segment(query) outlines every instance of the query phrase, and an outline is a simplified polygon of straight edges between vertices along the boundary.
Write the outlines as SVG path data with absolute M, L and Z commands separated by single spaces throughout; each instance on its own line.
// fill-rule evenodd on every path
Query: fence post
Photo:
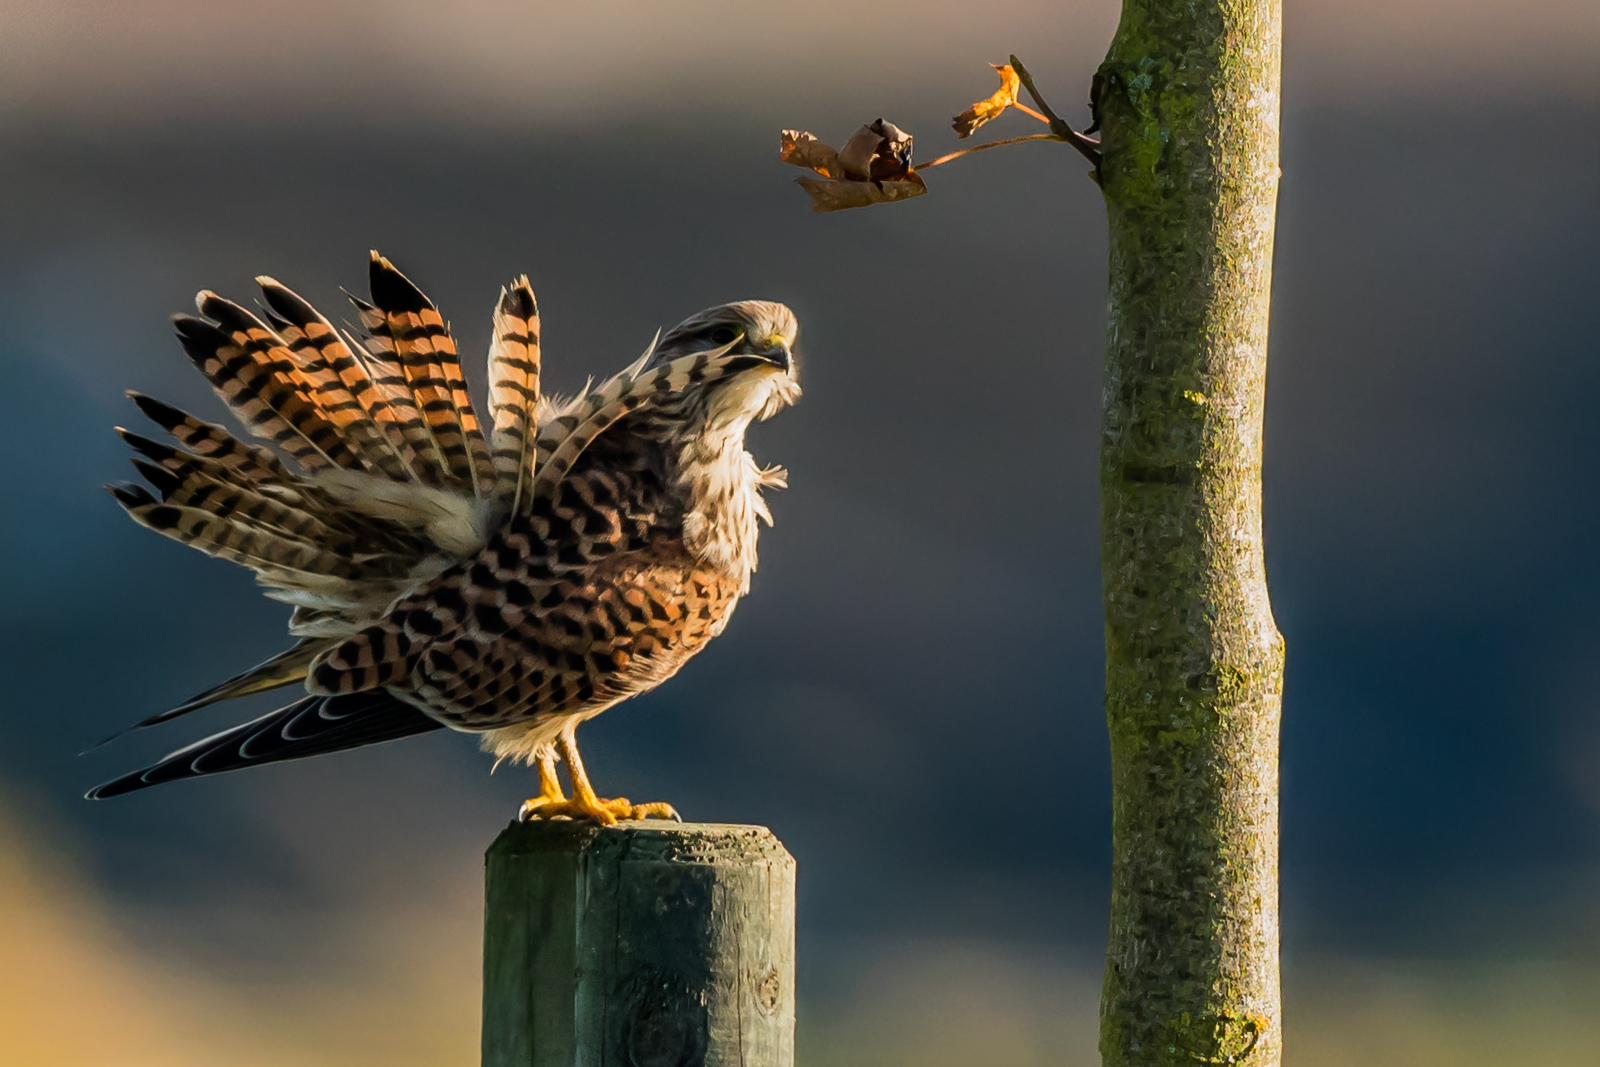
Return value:
M 608 828 L 566 821 L 512 823 L 487 850 L 482 1067 L 793 1067 L 795 862 L 782 845 L 764 826 L 627 822 Z

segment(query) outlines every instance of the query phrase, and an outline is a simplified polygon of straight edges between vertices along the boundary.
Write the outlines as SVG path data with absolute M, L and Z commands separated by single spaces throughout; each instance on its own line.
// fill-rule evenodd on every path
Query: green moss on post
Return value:
M 1105 1065 L 1278 1064 L 1281 1050 L 1277 904 L 1278 758 L 1283 649 L 1268 599 L 1261 538 L 1261 441 L 1278 160 L 1280 9 L 1278 0 L 1125 0 L 1121 23 L 1096 84 L 1103 150 L 1101 180 L 1109 215 L 1111 315 L 1104 389 L 1101 480 L 1108 717 L 1113 759 L 1114 853 L 1112 920 L 1102 1007 L 1101 1052 Z

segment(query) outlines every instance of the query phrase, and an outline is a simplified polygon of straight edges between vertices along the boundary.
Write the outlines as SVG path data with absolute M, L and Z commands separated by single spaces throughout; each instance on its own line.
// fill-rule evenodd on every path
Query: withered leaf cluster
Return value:
M 812 134 L 795 130 L 782 130 L 781 161 L 811 170 L 815 174 L 796 179 L 811 197 L 814 212 L 826 212 L 893 202 L 923 195 L 927 190 L 923 177 L 911 166 L 912 135 L 881 119 L 862 127 L 838 150 L 816 139 Z M 1064 135 L 1057 131 L 1058 120 L 1022 104 L 1017 97 L 1027 74 L 1013 55 L 1013 63 L 991 66 L 1000 77 L 1000 87 L 988 97 L 976 102 L 954 117 L 951 124 L 959 139 L 969 138 L 976 130 L 1013 108 L 1051 126 L 1052 131 L 961 148 L 922 165 L 925 171 L 970 154 L 1026 141 L 1050 140 L 1067 141 L 1098 164 L 1098 143 L 1067 131 Z M 1048 110 L 1028 82 L 1030 92 L 1043 109 Z
M 975 130 L 1004 112 L 1006 108 L 1017 105 L 1020 79 L 1011 65 L 991 65 L 1001 79 L 1000 88 L 989 97 L 971 105 L 953 119 L 952 126 L 960 140 L 970 137 Z
M 816 139 L 812 134 L 795 130 L 782 130 L 780 158 L 784 162 L 810 169 L 818 176 L 799 177 L 796 181 L 811 196 L 814 212 L 827 212 L 892 202 L 922 195 L 927 191 L 923 180 L 911 166 L 912 136 L 880 118 L 862 127 L 838 150 Z

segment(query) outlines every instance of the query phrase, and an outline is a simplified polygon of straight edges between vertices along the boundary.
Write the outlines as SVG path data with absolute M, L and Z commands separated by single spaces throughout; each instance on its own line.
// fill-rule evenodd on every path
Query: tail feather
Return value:
M 493 318 L 494 338 L 488 358 L 489 404 L 492 425 L 491 448 L 495 479 L 496 508 L 500 515 L 512 514 L 520 508 L 531 479 L 536 415 L 539 404 L 541 362 L 539 309 L 528 279 L 524 274 L 502 293 Z
M 383 691 L 327 697 L 309 696 L 259 718 L 211 736 L 173 752 L 148 768 L 135 771 L 89 790 L 87 799 L 105 799 L 163 783 L 271 763 L 296 759 L 402 738 L 443 728 L 441 723 Z

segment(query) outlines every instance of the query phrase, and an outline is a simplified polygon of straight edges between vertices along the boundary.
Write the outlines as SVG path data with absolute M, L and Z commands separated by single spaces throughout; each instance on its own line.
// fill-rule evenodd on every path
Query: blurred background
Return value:
M 0 1060 L 44 1066 L 476 1064 L 482 851 L 534 787 L 526 771 L 490 768 L 468 737 L 438 736 L 88 804 L 84 788 L 271 704 L 226 707 L 77 756 L 110 730 L 166 707 L 282 647 L 285 610 L 258 597 L 246 574 L 135 528 L 98 487 L 131 474 L 111 425 L 138 423 L 128 387 L 221 417 L 165 323 L 203 286 L 249 301 L 253 274 L 272 273 L 339 317 L 339 286 L 361 289 L 369 247 L 387 253 L 443 307 L 475 371 L 499 285 L 526 270 L 544 308 L 547 380 L 566 389 L 629 362 L 656 330 L 707 304 L 757 295 L 790 302 L 804 322 L 806 400 L 752 435 L 757 458 L 790 467 L 753 591 L 726 634 L 670 684 L 585 726 L 585 753 L 602 792 L 675 802 L 691 820 L 769 823 L 800 861 L 802 1067 L 1091 1065 L 1107 911 L 1109 814 L 1096 551 L 1096 425 L 1105 300 L 1103 208 L 1081 160 L 1064 146 L 1026 145 L 941 167 L 920 201 L 817 217 L 776 157 L 779 128 L 798 126 L 836 143 L 880 114 L 915 134 L 922 160 L 956 147 L 948 117 L 995 87 L 988 64 L 1018 50 L 1057 109 L 1081 124 L 1088 81 L 1116 25 L 1116 4 L 610 2 L 586 4 L 0 0 L 0 357 L 5 373 L 0 571 Z M 1286 14 L 1284 154 L 1267 436 L 1266 535 L 1274 604 L 1289 650 L 1283 757 L 1283 899 L 1287 1045 L 1295 1065 L 1590 1064 L 1600 1033 L 1600 453 L 1599 449 L 1600 8 L 1587 0 L 1290 0 Z M 1000 136 L 1034 131 L 1014 115 L 988 128 Z

